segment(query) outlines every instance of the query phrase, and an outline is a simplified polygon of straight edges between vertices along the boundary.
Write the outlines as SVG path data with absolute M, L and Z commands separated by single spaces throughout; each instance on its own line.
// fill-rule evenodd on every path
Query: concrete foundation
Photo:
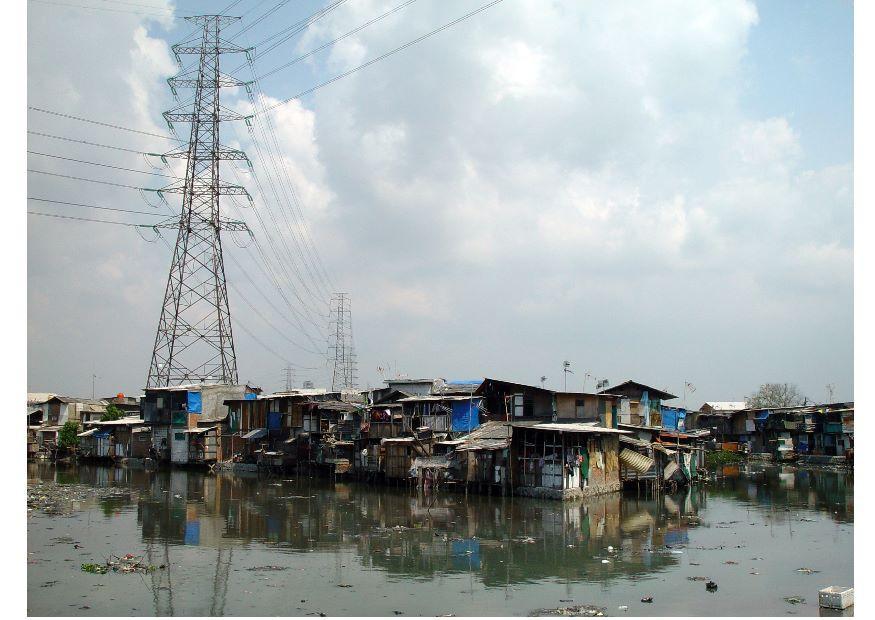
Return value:
M 567 501 L 587 498 L 621 491 L 622 487 L 622 483 L 618 481 L 616 482 L 603 485 L 594 485 L 583 488 L 562 489 L 558 489 L 542 487 L 518 487 L 514 490 L 514 494 L 520 496 Z

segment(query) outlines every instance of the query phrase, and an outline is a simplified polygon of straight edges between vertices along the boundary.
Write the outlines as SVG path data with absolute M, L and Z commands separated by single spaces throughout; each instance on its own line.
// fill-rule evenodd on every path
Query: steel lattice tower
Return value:
M 160 191 L 183 194 L 181 216 L 159 224 L 158 228 L 177 229 L 177 237 L 155 340 L 146 387 L 157 387 L 212 380 L 223 383 L 237 383 L 238 378 L 221 243 L 221 230 L 249 230 L 244 223 L 221 219 L 219 197 L 223 195 L 249 195 L 243 187 L 220 182 L 219 165 L 221 160 L 248 160 L 243 152 L 222 146 L 219 141 L 220 122 L 243 119 L 242 115 L 223 109 L 220 105 L 219 88 L 244 85 L 240 81 L 221 74 L 219 70 L 220 54 L 249 51 L 220 39 L 221 27 L 240 18 L 217 15 L 205 15 L 185 18 L 201 28 L 200 35 L 172 47 L 179 63 L 180 54 L 195 54 L 199 59 L 196 69 L 185 71 L 167 81 L 175 96 L 177 87 L 195 89 L 191 108 L 181 106 L 163 114 L 172 130 L 174 122 L 190 122 L 190 138 L 188 144 L 164 155 L 188 160 L 184 179 Z
M 333 351 L 334 362 L 331 386 L 332 391 L 339 389 L 357 389 L 357 366 L 352 335 L 351 312 L 351 301 L 347 293 L 335 293 L 332 297 L 330 307 L 329 332 L 332 332 L 333 342 L 329 348 L 329 359 Z

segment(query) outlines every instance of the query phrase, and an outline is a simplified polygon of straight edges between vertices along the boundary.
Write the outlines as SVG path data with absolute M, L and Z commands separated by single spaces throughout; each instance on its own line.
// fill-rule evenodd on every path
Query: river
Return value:
M 817 589 L 830 585 L 853 585 L 853 474 L 761 466 L 725 468 L 720 478 L 686 492 L 655 498 L 615 494 L 579 503 L 448 493 L 424 496 L 407 489 L 328 480 L 303 474 L 272 477 L 204 473 L 180 470 L 155 472 L 102 466 L 58 466 L 30 462 L 27 483 L 32 493 L 64 498 L 56 510 L 28 509 L 28 615 L 73 615 L 255 615 L 503 615 L 526 616 L 538 610 L 581 605 L 603 607 L 606 615 L 818 615 Z M 81 563 L 99 563 L 129 553 L 158 568 L 151 572 L 92 574 L 81 570 Z M 714 592 L 705 588 L 708 579 L 718 585 Z

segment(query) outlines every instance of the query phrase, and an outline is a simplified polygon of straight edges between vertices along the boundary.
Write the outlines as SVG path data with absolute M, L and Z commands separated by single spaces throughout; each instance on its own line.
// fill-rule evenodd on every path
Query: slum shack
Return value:
M 261 389 L 245 385 L 195 383 L 186 385 L 146 388 L 145 393 L 140 402 L 143 420 L 152 427 L 152 446 L 154 455 L 161 461 L 169 461 L 178 465 L 184 465 L 189 463 L 191 436 L 199 433 L 186 433 L 187 430 L 198 429 L 201 419 L 216 420 L 227 410 L 224 400 L 238 398 L 255 398 Z
M 515 420 L 536 419 L 550 421 L 554 419 L 555 409 L 554 393 L 550 390 L 544 388 L 490 378 L 486 378 L 476 391 L 475 395 L 484 398 L 484 406 L 489 420 L 496 421 L 502 420 L 507 421 Z
M 434 439 L 426 429 L 421 429 L 421 437 L 414 436 L 390 438 L 381 440 L 381 446 L 383 453 L 383 471 L 386 479 L 398 480 L 411 478 L 414 458 L 432 456 L 432 446 Z
M 678 397 L 665 391 L 632 380 L 628 380 L 598 392 L 602 394 L 608 394 L 622 396 L 629 399 L 629 413 L 620 416 L 620 423 L 658 427 L 662 425 L 661 414 L 661 406 L 663 401 L 671 400 Z
M 513 423 L 510 478 L 514 494 L 555 499 L 572 499 L 619 491 L 621 487 L 619 460 L 619 436 L 629 432 L 583 423 Z
M 149 450 L 151 446 L 151 429 L 137 416 L 108 421 L 85 422 L 86 429 L 82 432 L 78 433 L 79 443 L 78 447 L 80 458 L 89 459 L 104 459 L 145 458 L 149 455 Z
M 651 442 L 629 435 L 619 436 L 619 449 L 620 477 L 624 486 L 633 486 L 637 489 L 652 490 L 659 485 L 660 479 L 657 475 L 657 458 Z
M 619 416 L 622 402 L 627 398 L 617 395 L 601 393 L 597 394 L 581 392 L 555 392 L 557 421 L 578 421 L 594 423 L 604 427 L 616 428 L 619 421 Z
M 513 430 L 508 422 L 490 421 L 458 440 L 458 444 L 454 448 L 462 480 L 468 486 L 473 486 L 491 493 L 493 488 L 505 492 L 509 484 L 509 465 L 510 447 Z
M 418 428 L 425 427 L 437 433 L 462 432 L 468 432 L 480 425 L 480 414 L 481 398 L 468 395 L 423 395 L 402 398 L 397 401 L 403 405 L 403 412 L 404 431 L 411 431 Z

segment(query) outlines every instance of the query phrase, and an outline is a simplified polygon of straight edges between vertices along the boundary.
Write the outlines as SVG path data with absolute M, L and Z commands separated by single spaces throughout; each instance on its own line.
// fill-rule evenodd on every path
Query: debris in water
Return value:
M 706 584 L 706 590 L 712 592 L 716 591 L 718 589 L 718 585 L 713 581 L 708 581 Z
M 97 574 L 106 574 L 108 571 L 107 567 L 102 565 L 91 563 L 81 563 L 81 571 Z
M 708 579 L 707 577 L 701 576 L 690 576 L 686 578 L 691 581 L 707 581 Z
M 529 614 L 531 616 L 561 616 L 584 617 L 601 617 L 606 615 L 606 608 L 593 605 L 576 605 L 574 606 L 546 609 L 538 609 Z
M 790 596 L 788 597 L 784 597 L 784 601 L 790 604 L 800 604 L 805 603 L 805 599 L 803 597 L 797 596 Z
M 283 566 L 279 566 L 268 565 L 264 566 L 259 566 L 247 568 L 246 570 L 251 571 L 263 572 L 266 571 L 281 571 L 288 570 L 289 567 Z
M 821 571 L 809 568 L 803 568 L 805 567 L 796 569 L 796 572 L 807 574 L 817 573 Z
M 641 600 L 642 603 L 652 603 L 653 601 L 653 596 L 645 596 L 647 597 L 643 597 Z
M 731 565 L 737 565 L 738 563 L 737 561 L 729 560 L 728 560 L 724 562 L 724 564 Z

